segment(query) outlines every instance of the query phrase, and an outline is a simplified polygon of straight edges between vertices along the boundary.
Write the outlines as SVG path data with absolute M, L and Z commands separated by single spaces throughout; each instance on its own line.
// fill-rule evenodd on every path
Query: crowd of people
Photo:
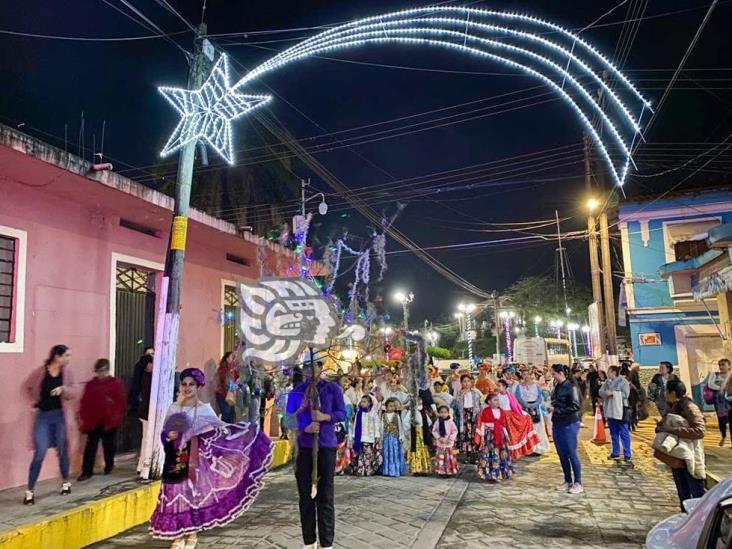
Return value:
M 447 373 L 430 366 L 427 382 L 419 389 L 404 365 L 402 371 L 385 366 L 371 370 L 354 368 L 344 376 L 323 368 L 314 386 L 310 366 L 293 368 L 281 389 L 282 435 L 297 441 L 295 464 L 305 545 L 314 544 L 316 523 L 322 547 L 332 545 L 335 517 L 333 496 L 334 474 L 368 476 L 435 475 L 445 478 L 457 475 L 463 463 L 472 468 L 479 479 L 493 483 L 510 480 L 515 474 L 514 461 L 528 456 L 545 454 L 553 442 L 564 474 L 558 489 L 572 495 L 584 492 L 578 445 L 583 413 L 594 410 L 610 430 L 611 450 L 607 458 L 632 465 L 631 431 L 648 415 L 651 402 L 659 414 L 653 446 L 657 458 L 670 466 L 680 500 L 703 496 L 705 471 L 702 441 L 706 430 L 705 418 L 669 362 L 663 362 L 646 388 L 642 387 L 637 366 L 625 362 L 602 371 L 590 363 L 587 372 L 580 365 L 540 367 L 482 364 L 475 373 L 454 365 Z M 161 439 L 165 453 L 161 495 L 150 525 L 154 537 L 172 539 L 175 547 L 194 547 L 198 531 L 230 521 L 253 502 L 272 458 L 272 441 L 261 432 L 262 406 L 275 397 L 274 378 L 248 365 L 244 374 L 233 353 L 223 355 L 214 379 L 216 409 L 200 399 L 199 390 L 207 383 L 203 371 L 190 367 L 176 376 L 176 400 L 168 411 Z M 68 366 L 72 352 L 66 345 L 53 346 L 46 361 L 28 377 L 24 390 L 36 411 L 33 432 L 34 449 L 24 504 L 35 503 L 34 489 L 48 448 L 56 447 L 62 479 L 60 494 L 71 493 L 66 420 L 76 412 L 86 440 L 79 482 L 91 478 L 100 441 L 103 449 L 105 475 L 114 469 L 115 434 L 131 410 L 147 429 L 154 349 L 147 349 L 136 366 L 129 392 L 111 373 L 108 359 L 97 360 L 76 407 L 77 389 Z M 732 419 L 732 372 L 727 358 L 704 381 L 703 399 L 717 411 L 722 446 Z M 212 459 L 225 460 L 234 467 L 226 474 L 213 465 Z M 212 508 L 208 495 L 225 493 Z M 312 466 L 317 458 L 317 482 L 313 483 Z M 313 450 L 315 434 L 320 442 L 317 457 Z M 317 407 L 313 407 L 313 387 L 317 387 Z M 318 498 L 311 497 L 316 485 Z
M 575 463 L 574 475 L 566 474 L 566 491 L 579 494 L 582 490 L 574 432 L 574 446 L 563 425 L 580 424 L 581 397 L 574 383 L 568 380 L 569 372 L 560 367 L 562 377 L 554 377 L 554 369 L 507 366 L 496 368 L 484 363 L 476 374 L 456 367 L 444 376 L 434 368 L 430 371 L 429 389 L 419 390 L 413 396 L 403 379 L 407 374 L 387 367 L 362 375 L 342 376 L 339 380 L 344 396 L 343 419 L 333 427 L 336 438 L 335 474 L 362 476 L 438 475 L 444 477 L 457 475 L 460 462 L 474 466 L 478 477 L 492 483 L 510 479 L 514 473 L 513 461 L 525 456 L 545 454 L 558 434 L 567 464 Z M 552 389 L 566 381 L 572 388 L 567 403 L 560 392 L 558 401 L 552 400 Z M 294 409 L 284 416 L 290 431 L 295 429 Z

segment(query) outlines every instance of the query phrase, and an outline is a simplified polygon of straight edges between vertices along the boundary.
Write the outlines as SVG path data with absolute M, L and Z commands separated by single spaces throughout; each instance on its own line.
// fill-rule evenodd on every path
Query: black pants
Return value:
M 299 448 L 296 463 L 296 474 L 299 496 L 299 508 L 304 545 L 311 545 L 319 541 L 321 547 L 329 547 L 333 545 L 335 530 L 334 480 L 336 454 L 336 448 L 320 448 L 318 454 L 318 487 L 316 499 L 311 499 L 312 448 Z M 319 536 L 316 537 L 316 516 Z
M 683 503 L 686 499 L 703 497 L 705 490 L 705 481 L 700 479 L 693 478 L 686 468 L 685 468 L 672 469 L 673 477 L 676 485 L 682 512 L 684 511 Z
M 87 439 L 83 457 L 82 474 L 87 475 L 92 475 L 94 467 L 97 450 L 100 439 L 102 443 L 105 465 L 104 469 L 105 473 L 110 473 L 114 466 L 115 446 L 115 440 L 116 428 L 105 432 L 100 424 L 96 429 L 87 433 Z

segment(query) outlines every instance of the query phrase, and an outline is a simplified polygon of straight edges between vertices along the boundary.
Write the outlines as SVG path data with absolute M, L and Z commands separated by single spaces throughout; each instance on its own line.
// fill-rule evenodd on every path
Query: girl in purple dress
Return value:
M 197 368 L 188 368 L 181 373 L 180 394 L 177 402 L 169 408 L 161 437 L 165 452 L 161 489 L 156 508 L 151 518 L 150 531 L 153 537 L 173 540 L 172 549 L 192 549 L 197 545 L 197 532 L 228 524 L 247 510 L 263 486 L 262 480 L 271 465 L 273 444 L 255 423 L 226 424 L 218 419 L 211 406 L 198 400 L 198 389 L 205 384 L 204 374 Z

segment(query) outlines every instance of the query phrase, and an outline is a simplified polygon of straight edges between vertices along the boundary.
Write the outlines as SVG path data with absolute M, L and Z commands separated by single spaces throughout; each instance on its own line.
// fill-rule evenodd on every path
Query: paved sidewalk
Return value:
M 518 462 L 515 480 L 492 486 L 477 480 L 472 468 L 465 467 L 459 478 L 450 480 L 406 476 L 399 479 L 338 477 L 336 481 L 337 533 L 335 547 L 353 549 L 440 548 L 451 549 L 495 547 L 586 547 L 621 548 L 642 546 L 647 531 L 662 518 L 676 512 L 678 506 L 671 476 L 651 462 L 650 449 L 641 442 L 636 448 L 638 467 L 632 471 L 606 461 L 607 449 L 583 442 L 581 452 L 586 493 L 577 497 L 557 492 L 554 487 L 561 481 L 561 472 L 556 454 L 538 458 L 524 458 Z M 199 546 L 203 548 L 267 548 L 300 549 L 301 543 L 294 478 L 290 467 L 270 474 L 265 489 L 250 510 L 229 526 L 201 534 Z M 165 548 L 170 543 L 152 540 L 142 525 L 93 547 L 108 548 Z M 583 437 L 590 435 L 584 428 Z
M 64 496 L 58 495 L 61 483 L 59 479 L 47 480 L 39 482 L 35 489 L 36 503 L 32 506 L 24 506 L 22 503 L 25 491 L 25 486 L 0 490 L 0 530 L 23 526 L 36 520 L 46 519 L 53 514 L 72 510 L 82 505 L 138 487 L 144 484 L 136 478 L 136 458 L 135 459 L 118 460 L 114 472 L 109 475 L 97 474 L 90 479 L 81 483 L 72 478 L 72 495 Z M 55 455 L 48 458 L 55 459 Z

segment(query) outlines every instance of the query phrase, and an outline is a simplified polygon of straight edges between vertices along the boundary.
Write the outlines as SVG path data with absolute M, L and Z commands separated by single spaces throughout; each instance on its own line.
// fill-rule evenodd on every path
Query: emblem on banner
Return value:
M 242 282 L 237 284 L 240 301 L 240 331 L 244 345 L 242 356 L 243 360 L 256 359 L 271 363 L 276 363 L 297 360 L 307 346 L 320 347 L 327 346 L 336 335 L 338 328 L 338 316 L 331 302 L 325 298 L 312 282 L 297 278 L 265 278 L 254 284 Z

